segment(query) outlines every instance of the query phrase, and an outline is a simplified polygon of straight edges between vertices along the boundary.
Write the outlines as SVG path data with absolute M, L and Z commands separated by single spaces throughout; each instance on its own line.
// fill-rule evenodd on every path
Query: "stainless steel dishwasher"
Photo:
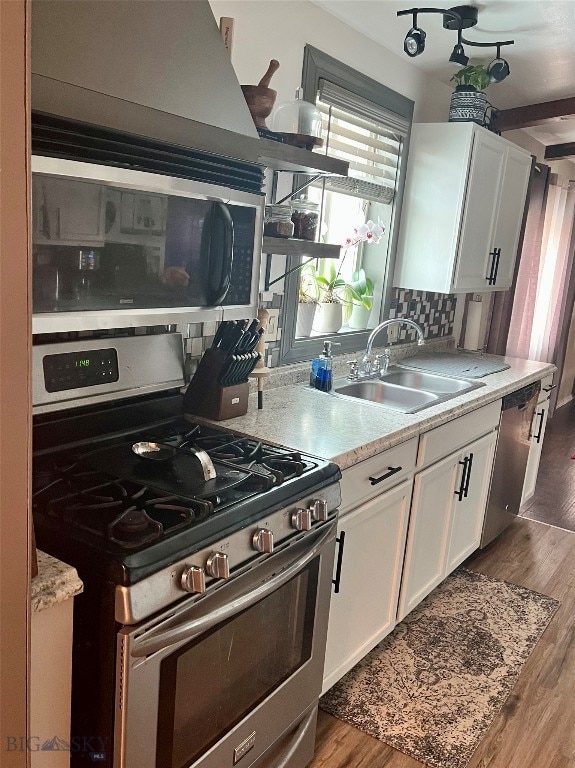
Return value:
M 484 547 L 509 526 L 519 512 L 532 432 L 532 423 L 540 389 L 539 380 L 504 397 L 502 401 L 502 411 L 490 489 L 480 547 Z

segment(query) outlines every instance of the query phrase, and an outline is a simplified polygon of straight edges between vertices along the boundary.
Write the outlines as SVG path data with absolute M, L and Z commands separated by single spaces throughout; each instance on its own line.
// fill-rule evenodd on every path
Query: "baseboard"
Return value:
M 556 410 L 562 407 L 567 404 L 573 400 L 573 396 L 572 393 L 556 403 Z

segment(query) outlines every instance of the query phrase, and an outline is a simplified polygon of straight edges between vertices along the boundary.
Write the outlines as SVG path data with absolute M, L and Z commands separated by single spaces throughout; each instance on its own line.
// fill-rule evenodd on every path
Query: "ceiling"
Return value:
M 515 45 L 502 49 L 502 54 L 509 62 L 511 74 L 504 82 L 489 85 L 488 98 L 499 110 L 575 97 L 575 0 L 473 0 L 469 3 L 479 8 L 478 25 L 463 32 L 465 39 L 481 41 L 515 39 Z M 396 11 L 418 6 L 396 0 L 312 0 L 317 4 L 350 26 L 403 57 L 403 40 L 412 22 L 411 16 L 397 17 Z M 411 60 L 414 65 L 448 85 L 456 66 L 447 60 L 457 40 L 456 32 L 443 29 L 441 15 L 423 14 L 418 17 L 418 26 L 427 32 L 425 52 Z M 575 142 L 575 118 L 524 129 L 544 145 Z M 495 55 L 495 50 L 464 47 L 472 63 L 488 63 Z M 419 7 L 451 8 L 458 3 L 420 3 Z

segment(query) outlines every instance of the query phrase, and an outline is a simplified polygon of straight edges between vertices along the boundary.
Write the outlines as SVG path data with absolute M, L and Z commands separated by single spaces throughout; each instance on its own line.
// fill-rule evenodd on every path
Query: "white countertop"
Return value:
M 505 357 L 500 359 L 511 365 L 510 369 L 476 380 L 486 384 L 482 387 L 410 415 L 358 400 L 342 398 L 315 390 L 302 383 L 264 391 L 264 410 L 257 410 L 257 395 L 251 395 L 247 414 L 217 424 L 238 433 L 254 437 L 333 461 L 344 469 L 395 445 L 463 415 L 554 372 L 556 368 L 551 364 Z

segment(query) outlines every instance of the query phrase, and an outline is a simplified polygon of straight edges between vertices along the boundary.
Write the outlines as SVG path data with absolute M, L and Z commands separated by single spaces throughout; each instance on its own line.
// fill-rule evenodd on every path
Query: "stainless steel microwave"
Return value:
M 33 330 L 34 334 L 230 319 L 254 315 L 257 308 L 263 213 L 263 196 L 209 183 L 140 170 L 34 154 L 32 161 Z

